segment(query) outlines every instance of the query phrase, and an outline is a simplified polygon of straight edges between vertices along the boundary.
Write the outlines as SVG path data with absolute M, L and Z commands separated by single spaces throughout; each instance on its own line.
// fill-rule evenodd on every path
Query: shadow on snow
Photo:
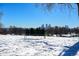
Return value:
M 79 49 L 79 42 L 77 42 L 77 43 L 70 47 L 68 47 L 69 49 L 64 52 L 63 56 L 75 56 L 77 53 Z M 61 54 L 60 52 L 59 57 Z

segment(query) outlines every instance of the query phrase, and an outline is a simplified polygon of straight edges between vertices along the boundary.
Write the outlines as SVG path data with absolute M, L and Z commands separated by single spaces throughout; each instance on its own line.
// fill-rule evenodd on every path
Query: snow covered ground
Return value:
M 43 36 L 27 36 L 13 35 L 0 35 L 0 56 L 60 56 L 65 55 L 71 53 L 72 54 L 71 52 L 72 52 L 73 52 L 72 48 L 74 45 L 75 44 L 78 42 L 79 42 L 79 38 L 77 37 L 47 37 L 45 40 Z M 74 50 L 76 54 L 75 53 L 76 56 L 79 55 L 78 49 L 77 51 L 74 47 Z M 71 51 L 70 53 L 70 48 L 71 50 Z M 69 50 L 69 53 L 68 52 Z

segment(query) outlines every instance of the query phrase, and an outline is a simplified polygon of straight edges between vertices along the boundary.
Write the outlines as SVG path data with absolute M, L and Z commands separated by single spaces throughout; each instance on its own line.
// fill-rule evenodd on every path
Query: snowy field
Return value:
M 76 47 L 74 47 L 75 44 L 79 41 L 79 38 L 77 37 L 47 37 L 45 40 L 44 37 L 40 36 L 27 36 L 13 35 L 0 35 L 0 56 L 61 56 L 69 54 L 78 56 L 79 54 L 78 49 L 77 50 L 76 48 L 77 47 L 77 49 L 78 47 L 77 46 L 76 45 Z M 73 51 L 73 46 L 74 48 L 74 49 Z

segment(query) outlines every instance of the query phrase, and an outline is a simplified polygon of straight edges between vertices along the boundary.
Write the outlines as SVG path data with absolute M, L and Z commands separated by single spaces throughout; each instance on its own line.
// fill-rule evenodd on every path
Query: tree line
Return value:
M 78 37 L 79 33 L 79 27 L 73 28 L 69 28 L 67 25 L 62 27 L 56 26 L 53 27 L 49 24 L 50 25 L 46 24 L 46 26 L 43 25 L 39 27 L 35 28 L 22 28 L 14 26 L 10 26 L 9 28 L 0 28 L 0 34 L 6 34 L 4 35 L 8 34 L 21 35 L 27 35 L 40 36 L 51 36 L 55 35 L 58 36 L 62 36 L 64 34 L 76 34 Z

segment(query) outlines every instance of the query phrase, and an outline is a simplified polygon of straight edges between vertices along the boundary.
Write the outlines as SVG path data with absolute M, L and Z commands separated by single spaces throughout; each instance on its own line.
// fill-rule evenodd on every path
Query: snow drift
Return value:
M 27 36 L 13 35 L 0 35 L 0 56 L 62 56 L 67 54 L 67 55 L 71 53 L 69 52 L 70 53 L 67 52 L 70 48 L 71 47 L 79 41 L 79 38 L 77 37 L 47 37 L 45 40 L 43 36 Z M 75 55 L 79 55 L 79 53 L 77 50 L 75 54 Z M 74 50 L 70 51 L 73 52 L 73 51 Z

